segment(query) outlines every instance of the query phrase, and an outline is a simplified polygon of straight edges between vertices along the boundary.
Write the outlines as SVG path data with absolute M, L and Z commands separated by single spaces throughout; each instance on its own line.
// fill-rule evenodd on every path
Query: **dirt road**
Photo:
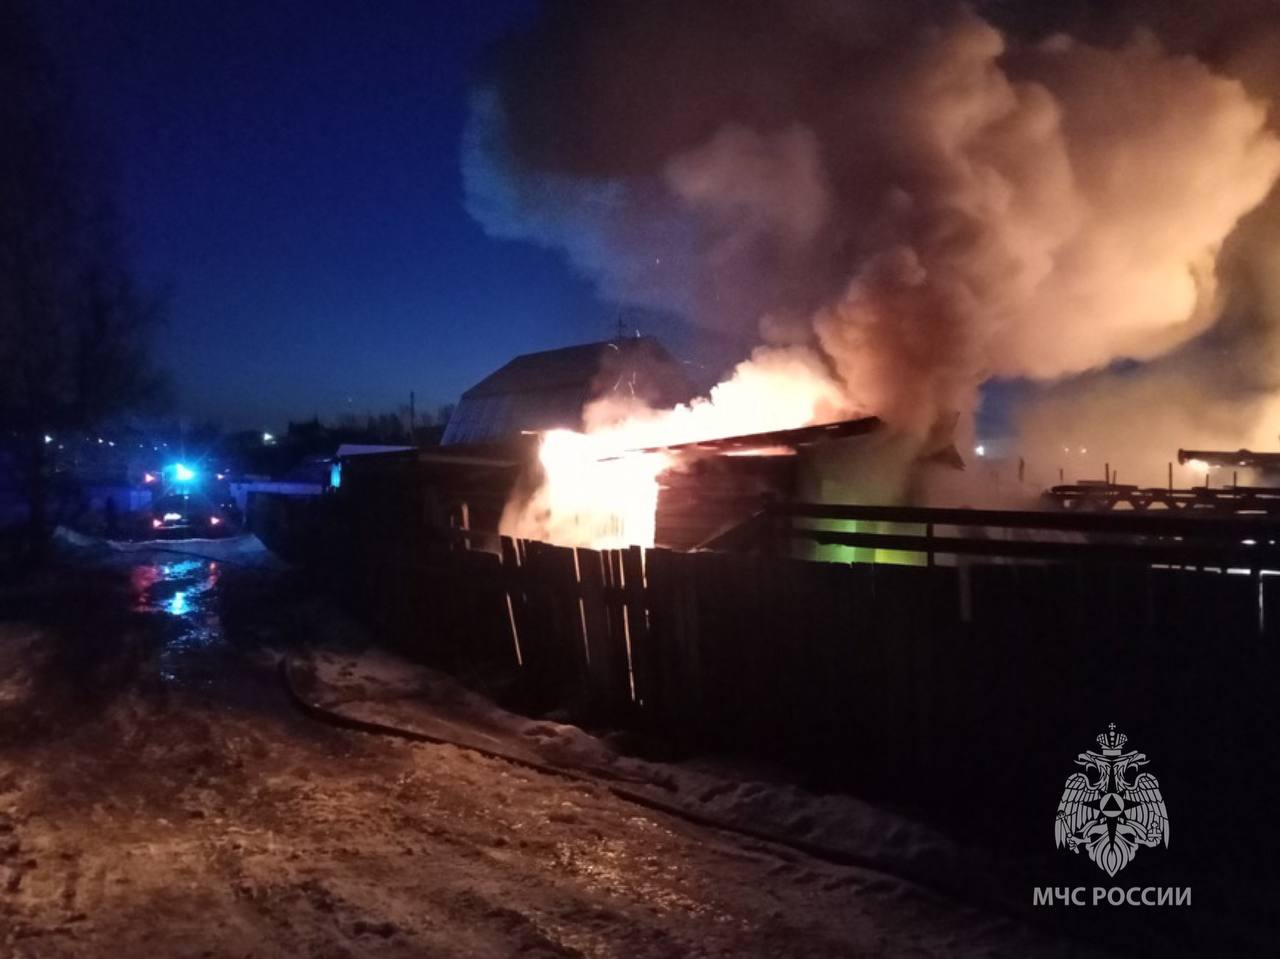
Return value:
M 380 739 L 318 725 L 289 707 L 274 674 L 277 655 L 326 635 L 358 646 L 360 633 L 286 576 L 157 553 L 80 571 L 65 567 L 0 599 L 0 957 L 515 956 L 1036 956 L 1081 954 L 1068 945 L 878 872 L 826 865 L 784 848 L 728 836 L 622 802 L 601 785 L 569 782 L 460 749 Z

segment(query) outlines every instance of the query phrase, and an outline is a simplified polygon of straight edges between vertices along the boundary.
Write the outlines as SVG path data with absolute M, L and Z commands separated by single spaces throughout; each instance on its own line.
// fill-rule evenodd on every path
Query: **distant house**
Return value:
M 606 395 L 635 396 L 656 407 L 667 407 L 689 400 L 696 392 L 688 377 L 667 350 L 653 337 L 636 337 L 593 343 L 518 356 L 463 393 L 447 425 L 440 445 L 500 443 L 526 432 L 560 428 L 581 428 L 583 406 Z

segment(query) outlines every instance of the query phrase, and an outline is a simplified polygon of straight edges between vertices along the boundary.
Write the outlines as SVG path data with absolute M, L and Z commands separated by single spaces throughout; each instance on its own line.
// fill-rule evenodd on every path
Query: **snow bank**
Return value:
M 997 866 L 987 853 L 961 846 L 928 826 L 846 794 L 817 795 L 780 780 L 762 779 L 758 774 L 729 764 L 659 763 L 622 755 L 606 741 L 576 726 L 523 717 L 506 711 L 447 676 L 383 651 L 336 651 L 331 648 L 314 652 L 312 701 L 354 718 L 384 723 L 592 776 L 701 819 L 711 818 L 725 825 L 808 847 L 828 850 L 834 856 L 949 890 L 992 889 Z M 1007 882 L 1012 864 L 1002 862 L 997 870 Z
M 244 533 L 231 537 L 164 540 L 120 541 L 85 535 L 60 525 L 55 531 L 54 539 L 61 547 L 77 554 L 107 557 L 118 555 L 132 556 L 157 552 L 182 554 L 194 557 L 246 566 L 277 569 L 287 566 L 252 533 Z

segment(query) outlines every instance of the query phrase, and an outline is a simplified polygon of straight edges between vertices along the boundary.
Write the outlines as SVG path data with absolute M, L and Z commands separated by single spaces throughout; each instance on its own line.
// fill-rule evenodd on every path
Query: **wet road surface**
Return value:
M 211 677 L 200 675 L 210 647 L 226 642 L 216 602 L 218 597 L 216 590 L 221 569 L 216 560 L 176 557 L 171 560 L 145 562 L 130 567 L 130 580 L 134 611 L 141 613 L 156 613 L 168 618 L 160 627 L 165 634 L 158 662 L 160 677 L 169 682 L 212 682 Z

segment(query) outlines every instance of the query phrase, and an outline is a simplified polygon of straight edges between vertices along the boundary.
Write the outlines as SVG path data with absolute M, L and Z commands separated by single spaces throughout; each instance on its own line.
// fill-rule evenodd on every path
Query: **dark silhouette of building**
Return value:
M 593 343 L 518 356 L 463 393 L 450 418 L 441 445 L 501 443 L 528 431 L 582 427 L 582 410 L 589 402 L 609 395 L 634 396 L 655 407 L 669 407 L 692 398 L 695 388 L 673 356 L 653 337 L 636 337 Z

